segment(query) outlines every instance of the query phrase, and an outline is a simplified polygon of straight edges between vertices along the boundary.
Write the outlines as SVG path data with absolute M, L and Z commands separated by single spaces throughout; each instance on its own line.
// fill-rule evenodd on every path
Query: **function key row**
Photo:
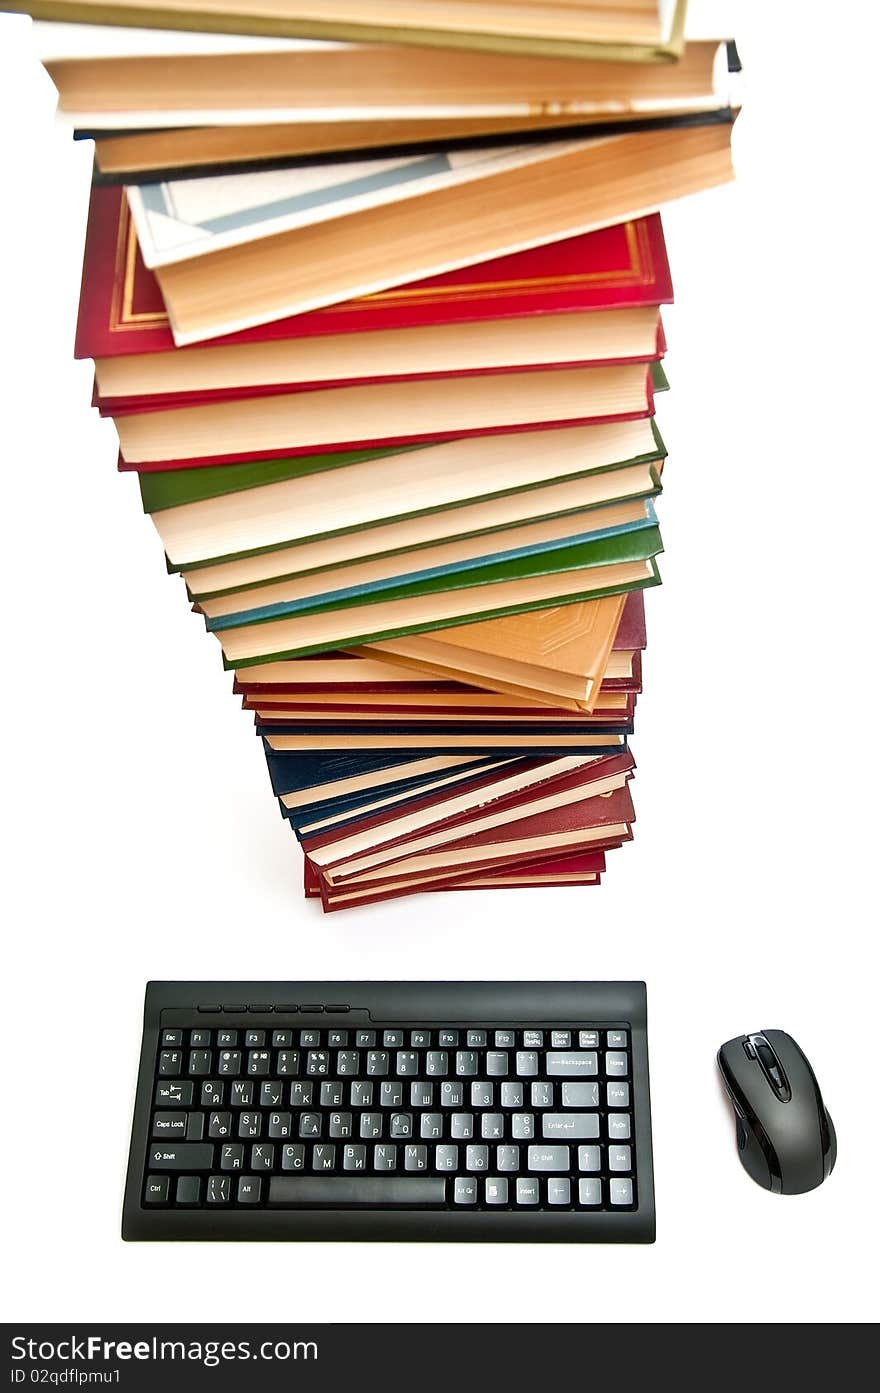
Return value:
M 257 1029 L 196 1027 L 191 1029 L 164 1029 L 161 1033 L 161 1046 L 168 1049 L 183 1048 L 186 1044 L 191 1048 L 290 1048 L 296 1045 L 307 1048 L 336 1047 L 399 1049 L 459 1048 L 504 1050 L 509 1049 L 596 1050 L 604 1045 L 608 1050 L 627 1049 L 628 1033 L 625 1029 L 606 1030 L 577 1028 L 565 1029 L 373 1029 Z

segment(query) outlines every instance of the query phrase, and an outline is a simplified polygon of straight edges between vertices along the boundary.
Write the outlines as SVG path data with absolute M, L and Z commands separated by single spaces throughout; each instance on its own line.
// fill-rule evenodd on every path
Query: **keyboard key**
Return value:
M 578 1159 L 578 1170 L 584 1172 L 597 1172 L 601 1170 L 601 1150 L 599 1146 L 593 1145 L 582 1145 L 577 1147 Z
M 428 1148 L 420 1143 L 404 1146 L 404 1171 L 423 1171 L 427 1169 L 428 1163 Z
M 612 1172 L 627 1172 L 632 1170 L 632 1160 L 631 1149 L 629 1145 L 611 1145 L 608 1149 L 608 1169 Z
M 276 1063 L 276 1073 L 283 1077 L 292 1077 L 298 1075 L 300 1066 L 300 1051 L 295 1049 L 285 1049 L 278 1052 Z
M 489 1149 L 487 1145 L 473 1144 L 466 1147 L 465 1169 L 470 1172 L 484 1172 L 488 1169 L 489 1159 Z
M 487 1032 L 482 1029 L 469 1029 L 466 1033 L 466 1045 L 470 1048 L 477 1049 L 486 1047 L 487 1043 Z
M 236 1050 L 225 1050 L 220 1052 L 218 1068 L 218 1072 L 224 1076 L 236 1076 L 241 1073 L 242 1063 L 242 1056 L 240 1051 Z
M 453 1203 L 463 1205 L 475 1205 L 477 1201 L 477 1183 L 474 1178 L 467 1176 L 460 1176 L 455 1179 L 453 1190 Z
M 343 1171 L 366 1171 L 366 1162 L 367 1150 L 365 1145 L 358 1143 L 348 1144 L 343 1147 Z
M 537 1206 L 539 1202 L 539 1183 L 537 1179 L 532 1177 L 518 1177 L 516 1183 L 516 1190 L 515 1195 L 517 1204 L 527 1206 Z
M 509 1054 L 505 1051 L 488 1051 L 486 1055 L 486 1072 L 489 1077 L 502 1077 L 506 1076 L 509 1070 Z
M 312 1105 L 314 1093 L 314 1086 L 312 1082 L 304 1080 L 291 1082 L 289 1100 L 291 1106 L 297 1108 L 307 1108 Z
M 159 1077 L 172 1077 L 180 1074 L 182 1066 L 182 1051 L 178 1049 L 161 1050 L 159 1057 L 158 1071 Z
M 220 1156 L 220 1171 L 242 1171 L 244 1167 L 244 1146 L 238 1142 L 221 1145 Z
M 382 1136 L 383 1126 L 383 1115 L 378 1112 L 363 1112 L 360 1117 L 359 1132 L 360 1138 L 364 1140 L 375 1140 Z
M 414 1049 L 427 1048 L 430 1046 L 430 1031 L 424 1030 L 415 1030 L 410 1032 L 410 1047 Z
M 625 1113 L 609 1113 L 607 1121 L 609 1141 L 624 1141 L 629 1139 L 631 1134 L 631 1120 L 629 1115 Z
M 274 1168 L 274 1156 L 275 1148 L 271 1144 L 262 1143 L 251 1146 L 250 1156 L 250 1169 L 257 1172 L 270 1171 Z
M 343 1104 L 344 1088 L 343 1083 L 336 1081 L 325 1081 L 320 1084 L 320 1107 L 325 1108 L 338 1108 Z
M 336 1069 L 337 1077 L 357 1075 L 359 1071 L 359 1061 L 360 1057 L 357 1051 L 342 1050 L 337 1054 Z
M 309 1112 L 304 1112 L 300 1114 L 298 1131 L 298 1135 L 302 1138 L 307 1138 L 318 1137 L 321 1135 L 322 1123 L 322 1118 L 319 1113 Z
M 376 1045 L 376 1031 L 367 1029 L 358 1029 L 355 1035 L 355 1045 L 359 1048 L 369 1049 Z
M 195 1112 L 187 1115 L 186 1122 L 186 1130 L 185 1139 L 189 1142 L 195 1142 L 203 1140 L 205 1119 L 201 1112 Z
M 525 1050 L 542 1049 L 544 1041 L 544 1032 L 541 1030 L 525 1030 L 523 1033 L 523 1046 Z M 532 1182 L 525 1182 L 530 1184 Z
M 561 1091 L 562 1107 L 595 1108 L 599 1106 L 599 1083 L 575 1082 L 562 1082 Z
M 334 1047 L 338 1047 L 343 1049 L 348 1046 L 351 1033 L 347 1030 L 333 1029 L 328 1031 L 327 1041 L 329 1046 Z
M 404 1042 L 404 1034 L 402 1030 L 385 1030 L 383 1034 L 383 1044 L 386 1049 L 395 1049 L 401 1047 Z
M 545 1081 L 532 1082 L 530 1093 L 530 1103 L 533 1108 L 553 1107 L 554 1093 L 553 1084 Z
M 183 1034 L 182 1030 L 176 1029 L 166 1029 L 162 1031 L 161 1042 L 163 1046 L 169 1048 L 182 1046 L 183 1041 Z
M 504 1172 L 516 1172 L 519 1168 L 520 1148 L 514 1145 L 498 1145 L 496 1159 L 497 1170 Z
M 299 1043 L 302 1048 L 315 1048 L 320 1046 L 321 1040 L 321 1034 L 320 1030 L 308 1028 L 300 1030 L 299 1039 Z
M 253 1104 L 255 1088 L 252 1080 L 234 1080 L 231 1085 L 230 1103 L 234 1107 L 249 1107 Z
M 231 1178 L 227 1175 L 213 1175 L 208 1178 L 206 1194 L 206 1204 L 226 1204 L 230 1202 L 231 1196 Z
M 441 1113 L 423 1113 L 420 1120 L 420 1137 L 424 1140 L 437 1140 L 442 1136 L 444 1119 Z
M 501 1083 L 500 1096 L 500 1102 L 502 1107 L 509 1108 L 522 1108 L 524 1101 L 524 1087 L 522 1083 L 507 1082 Z
M 350 1097 L 350 1102 L 353 1108 L 371 1108 L 373 1103 L 374 1089 L 373 1083 L 369 1081 L 358 1081 L 351 1084 Z
M 532 1141 L 535 1136 L 535 1120 L 533 1114 L 513 1114 L 511 1121 L 511 1134 L 514 1140 Z
M 223 1103 L 225 1087 L 223 1082 L 218 1080 L 202 1080 L 200 1095 L 200 1103 L 203 1108 L 216 1108 L 221 1107 Z
M 582 1206 L 595 1207 L 601 1205 L 602 1195 L 601 1179 L 596 1178 L 587 1178 L 578 1180 L 578 1200 Z
M 397 1146 L 393 1144 L 382 1144 L 374 1146 L 373 1157 L 373 1169 L 380 1172 L 397 1170 Z
M 545 1114 L 542 1119 L 542 1134 L 546 1139 L 563 1138 L 577 1139 L 586 1138 L 599 1138 L 599 1113 L 578 1114 L 574 1113 L 564 1113 L 562 1114 Z
M 273 1176 L 269 1184 L 268 1205 L 272 1207 L 320 1205 L 339 1208 L 358 1206 L 418 1208 L 444 1206 L 446 1197 L 446 1183 L 443 1177 L 401 1175 L 372 1177 L 350 1176 L 323 1177 L 319 1176 Z
M 435 1159 L 435 1166 L 438 1171 L 454 1171 L 458 1169 L 459 1149 L 456 1145 L 443 1144 L 436 1148 Z
M 217 1036 L 217 1044 L 219 1048 L 233 1048 L 238 1045 L 239 1037 L 239 1031 L 236 1029 L 225 1029 L 218 1029 Z
M 290 1048 L 293 1044 L 293 1031 L 286 1029 L 278 1029 L 273 1031 L 272 1036 L 272 1047 L 280 1049 L 285 1049 Z
M 269 1137 L 276 1140 L 289 1138 L 292 1134 L 292 1115 L 288 1112 L 274 1112 L 270 1114 L 268 1133 Z
M 194 1206 L 200 1204 L 202 1182 L 200 1176 L 182 1175 L 177 1178 L 175 1197 L 175 1203 L 180 1206 Z
M 200 1028 L 194 1029 L 190 1032 L 190 1043 L 191 1047 L 208 1047 L 211 1045 L 212 1035 L 211 1029 Z
M 238 1132 L 239 1139 L 253 1140 L 261 1135 L 263 1119 L 260 1112 L 244 1112 L 239 1115 Z
M 188 1081 L 182 1081 L 173 1083 L 157 1083 L 154 1099 L 156 1104 L 165 1107 L 188 1107 L 192 1106 L 194 1085 Z
M 417 1052 L 413 1051 L 398 1051 L 396 1055 L 396 1072 L 399 1077 L 413 1076 L 419 1073 L 419 1057 Z
M 215 1147 L 210 1144 L 193 1144 L 168 1142 L 163 1144 L 152 1144 L 148 1152 L 148 1163 L 152 1168 L 162 1171 L 206 1171 L 212 1169 Z
M 516 1074 L 520 1077 L 533 1077 L 539 1073 L 539 1057 L 536 1051 L 524 1051 L 516 1052 Z
M 457 1108 L 462 1106 L 464 1101 L 464 1086 L 458 1082 L 443 1082 L 440 1086 L 440 1103 L 442 1107 L 452 1107 Z
M 203 1077 L 211 1074 L 213 1070 L 213 1055 L 211 1050 L 201 1049 L 190 1050 L 188 1072 L 190 1076 Z
M 430 1051 L 426 1053 L 426 1072 L 429 1076 L 436 1077 L 442 1077 L 448 1074 L 449 1070 L 449 1058 L 448 1051 L 444 1050 Z
M 352 1137 L 352 1113 L 330 1113 L 328 1136 L 334 1139 L 346 1139 Z
M 570 1168 L 570 1148 L 566 1145 L 552 1145 L 548 1146 L 532 1145 L 528 1147 L 528 1170 L 535 1172 L 568 1172 Z
M 599 1045 L 599 1032 L 595 1030 L 582 1030 L 578 1032 L 578 1042 L 579 1048 L 588 1050 L 597 1049 Z
M 334 1171 L 336 1167 L 337 1147 L 331 1143 L 317 1143 L 312 1147 L 311 1158 L 311 1168 L 315 1171 Z
M 500 1113 L 484 1113 L 481 1120 L 481 1135 L 484 1140 L 500 1140 L 504 1135 L 504 1115 Z
M 370 1050 L 367 1055 L 367 1067 L 366 1072 L 369 1077 L 381 1077 L 388 1074 L 390 1065 L 390 1054 L 386 1051 Z
M 605 1055 L 605 1072 L 607 1077 L 624 1077 L 628 1072 L 628 1056 L 626 1052 L 616 1051 L 608 1051 Z
M 566 1206 L 571 1203 L 571 1195 L 570 1182 L 568 1178 L 555 1177 L 547 1180 L 547 1199 L 549 1205 Z
M 610 1203 L 615 1206 L 628 1205 L 633 1204 L 633 1182 L 630 1178 L 614 1177 L 609 1181 L 609 1195 Z
M 475 1050 L 460 1050 L 456 1052 L 455 1065 L 455 1071 L 457 1076 L 475 1076 L 478 1071 L 478 1064 L 479 1056 Z
M 388 1108 L 399 1108 L 403 1102 L 403 1086 L 397 1082 L 383 1082 L 380 1087 L 379 1100 L 381 1107 Z
M 630 1093 L 629 1084 L 625 1082 L 609 1082 L 606 1086 L 607 1105 L 609 1109 L 624 1109 L 630 1107 Z
M 627 1032 L 624 1030 L 609 1030 L 606 1036 L 606 1044 L 609 1049 L 627 1048 Z
M 284 1097 L 284 1087 L 281 1082 L 263 1082 L 260 1088 L 260 1107 L 264 1109 L 278 1108 L 282 1105 Z
M 432 1108 L 434 1099 L 434 1083 L 419 1081 L 414 1081 L 410 1087 L 410 1102 L 413 1107 L 424 1108 Z
M 169 1198 L 170 1180 L 168 1176 L 157 1176 L 149 1175 L 147 1179 L 144 1192 L 144 1203 L 148 1205 L 164 1205 L 168 1203 Z
M 232 1134 L 232 1113 L 215 1111 L 209 1114 L 208 1135 L 211 1140 L 228 1140 Z
M 459 1031 L 454 1029 L 445 1029 L 438 1031 L 438 1045 L 443 1049 L 456 1048 L 459 1043 Z
M 496 1030 L 494 1034 L 494 1044 L 496 1049 L 509 1049 L 515 1047 L 515 1032 L 511 1030 Z
M 508 1204 L 508 1181 L 506 1177 L 492 1177 L 485 1180 L 485 1198 L 486 1204 L 491 1206 L 504 1205 Z
M 547 1074 L 552 1077 L 563 1077 L 574 1078 L 590 1076 L 598 1074 L 598 1056 L 596 1052 L 590 1051 L 575 1051 L 557 1052 L 549 1051 L 546 1056 L 546 1064 Z
M 405 1139 L 411 1137 L 413 1133 L 413 1123 L 411 1114 L 401 1113 L 393 1113 L 390 1119 L 389 1136 L 393 1139 Z
M 555 1050 L 566 1050 L 570 1048 L 572 1043 L 571 1031 L 567 1030 L 553 1030 L 551 1033 L 551 1047 Z
M 488 1108 L 492 1106 L 494 1101 L 494 1085 L 488 1082 L 478 1081 L 471 1084 L 470 1099 L 471 1106 L 478 1108 Z
M 450 1137 L 455 1140 L 468 1140 L 474 1137 L 474 1118 L 472 1113 L 455 1113 L 451 1115 L 450 1130 Z
M 250 1029 L 245 1032 L 245 1046 L 250 1049 L 263 1047 L 266 1043 L 266 1031 L 261 1029 Z
M 281 1148 L 281 1170 L 286 1171 L 299 1171 L 305 1168 L 305 1146 L 300 1143 L 287 1144 Z
M 238 1181 L 237 1194 L 237 1201 L 241 1204 L 259 1204 L 261 1196 L 261 1181 L 258 1177 L 240 1176 Z

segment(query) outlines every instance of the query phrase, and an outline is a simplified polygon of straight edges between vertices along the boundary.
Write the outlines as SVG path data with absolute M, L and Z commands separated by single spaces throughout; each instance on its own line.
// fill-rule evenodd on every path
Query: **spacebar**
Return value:
M 444 1205 L 446 1183 L 443 1177 L 346 1177 L 273 1176 L 269 1184 L 268 1206 L 372 1206 L 376 1207 L 395 1206 L 418 1207 Z

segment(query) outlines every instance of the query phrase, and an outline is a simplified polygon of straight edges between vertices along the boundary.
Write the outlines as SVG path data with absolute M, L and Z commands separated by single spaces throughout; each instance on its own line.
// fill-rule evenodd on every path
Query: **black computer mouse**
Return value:
M 721 1046 L 717 1058 L 722 1077 L 735 1111 L 738 1149 L 741 1163 L 755 1182 L 774 1193 L 801 1194 L 818 1187 L 832 1171 L 836 1158 L 836 1134 L 811 1066 L 794 1039 L 782 1030 L 766 1030 L 734 1038 Z

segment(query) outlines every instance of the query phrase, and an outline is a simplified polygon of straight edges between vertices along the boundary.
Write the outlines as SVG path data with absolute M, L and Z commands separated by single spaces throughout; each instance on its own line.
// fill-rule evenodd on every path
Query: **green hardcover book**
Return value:
M 322 0 L 321 4 L 289 0 L 246 0 L 238 7 L 215 0 L 161 0 L 154 4 L 140 0 L 0 0 L 0 11 L 27 12 L 35 18 L 95 24 L 368 42 L 412 44 L 558 57 L 641 62 L 674 61 L 683 49 L 686 0 L 645 0 L 643 4 L 611 7 L 607 3 L 550 3 L 525 8 L 508 0 L 451 0 L 443 6 L 421 6 L 417 0 Z
M 364 457 L 318 456 L 303 460 L 268 461 L 277 477 L 267 481 L 265 464 L 209 467 L 167 473 L 197 475 L 242 470 L 255 479 L 251 487 L 202 497 L 152 512 L 153 520 L 163 542 L 170 570 L 187 571 L 333 538 L 445 513 L 435 526 L 403 527 L 399 543 L 392 536 L 367 551 L 375 553 L 495 525 L 551 511 L 538 498 L 534 512 L 526 500 L 518 509 L 500 501 L 554 484 L 584 479 L 577 506 L 597 506 L 656 489 L 665 449 L 651 420 L 643 419 L 601 425 L 464 438 L 411 451 L 371 452 Z M 454 518 L 453 511 L 485 504 L 481 516 Z M 182 487 L 211 489 L 211 481 L 191 479 Z M 281 573 L 309 568 L 293 561 Z M 233 580 L 207 586 L 214 591 L 232 586 Z M 268 566 L 267 579 L 279 573 Z M 315 460 L 331 460 L 322 468 Z
M 411 633 L 423 632 L 643 588 L 660 583 L 655 558 L 663 548 L 659 529 L 652 527 L 595 542 L 559 548 L 550 553 L 524 556 L 471 569 L 462 579 L 464 585 L 451 589 L 444 575 L 386 588 L 378 595 L 363 592 L 318 605 L 314 610 L 279 619 L 270 619 L 218 632 L 226 666 L 235 668 L 354 646 Z

